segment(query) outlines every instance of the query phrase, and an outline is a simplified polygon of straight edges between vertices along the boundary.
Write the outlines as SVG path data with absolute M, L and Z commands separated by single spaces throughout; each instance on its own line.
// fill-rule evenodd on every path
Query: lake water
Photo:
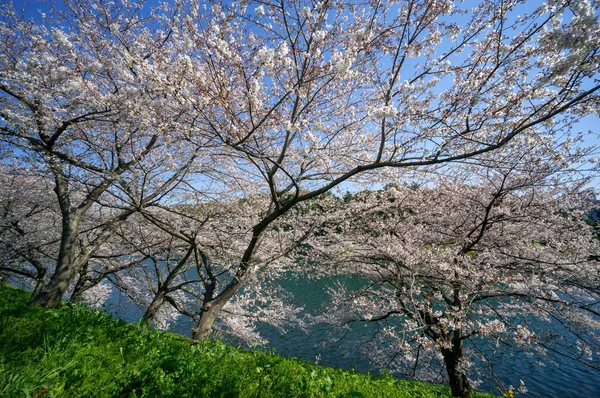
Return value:
M 529 392 L 517 396 L 530 397 L 600 397 L 600 372 L 552 353 L 540 358 L 518 355 L 507 349 L 496 355 L 497 360 L 495 370 L 496 376 L 506 385 L 518 386 L 520 379 L 524 381 Z M 353 344 L 361 334 L 361 330 L 353 330 L 354 334 L 336 343 L 329 342 L 331 327 L 320 324 L 311 327 L 308 334 L 298 329 L 293 329 L 284 334 L 267 325 L 262 325 L 259 330 L 269 341 L 268 348 L 284 356 L 295 357 L 313 362 L 319 361 L 321 365 L 352 369 L 366 373 L 377 373 L 367 360 Z M 282 285 L 294 295 L 296 304 L 305 308 L 308 313 L 318 313 L 322 304 L 328 301 L 327 287 L 333 282 L 324 280 L 292 279 L 280 281 Z M 125 296 L 116 290 L 107 303 L 108 309 L 124 320 L 135 322 L 141 317 L 142 311 Z M 172 331 L 189 336 L 193 324 L 191 320 L 183 317 L 172 326 Z M 486 379 L 478 390 L 499 393 L 491 379 Z M 542 360 L 545 366 L 535 364 L 536 360 Z

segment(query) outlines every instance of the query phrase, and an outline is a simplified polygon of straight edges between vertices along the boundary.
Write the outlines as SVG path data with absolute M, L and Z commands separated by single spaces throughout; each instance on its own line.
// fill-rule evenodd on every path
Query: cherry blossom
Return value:
M 303 266 L 309 274 L 325 276 L 353 276 L 365 281 L 363 288 L 353 290 L 342 286 L 331 291 L 330 311 L 318 319 L 339 326 L 353 322 L 378 323 L 378 331 L 366 342 L 365 351 L 376 363 L 394 371 L 427 379 L 435 374 L 435 364 L 445 367 L 453 396 L 469 396 L 478 370 L 487 369 L 486 362 L 493 366 L 494 352 L 504 346 L 542 354 L 548 349 L 598 369 L 598 359 L 589 353 L 598 351 L 600 320 L 594 306 L 598 299 L 598 287 L 600 242 L 596 238 L 598 231 L 586 223 L 585 215 L 594 204 L 577 183 L 558 178 L 558 169 L 522 172 L 520 164 L 511 168 L 496 170 L 470 168 L 464 177 L 446 175 L 422 187 L 391 185 L 386 190 L 361 192 L 329 204 L 328 218 L 309 242 L 310 248 L 300 252 L 308 260 Z M 558 341 L 551 331 L 561 329 L 565 337 Z M 482 359 L 473 367 L 474 357 Z

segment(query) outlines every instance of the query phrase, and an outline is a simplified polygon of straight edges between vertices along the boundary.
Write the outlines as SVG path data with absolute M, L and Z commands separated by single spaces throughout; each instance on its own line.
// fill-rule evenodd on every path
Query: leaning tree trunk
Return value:
M 85 290 L 86 280 L 86 275 L 88 268 L 87 262 L 79 271 L 79 277 L 69 300 L 70 303 L 77 303 L 81 301 L 84 293 L 86 289 Z
M 31 295 L 32 298 L 37 296 L 40 292 L 42 288 L 44 285 L 44 281 L 46 273 L 46 269 L 41 268 L 43 269 L 38 270 L 38 274 L 36 280 L 36 284 L 33 291 Z
M 163 289 L 159 289 L 157 293 L 154 296 L 152 301 L 145 312 L 142 318 L 143 321 L 147 321 L 145 322 L 146 327 L 152 323 L 158 312 L 166 300 L 166 291 Z
M 471 398 L 472 396 L 472 392 L 470 383 L 460 364 L 463 354 L 462 340 L 459 333 L 455 331 L 454 337 L 452 340 L 452 349 L 444 349 L 442 352 L 452 394 L 452 397 Z
M 226 304 L 235 294 L 242 285 L 242 280 L 246 272 L 244 268 L 236 274 L 236 278 L 227 285 L 227 287 L 215 297 L 214 292 L 215 294 L 216 285 L 215 281 L 205 285 L 206 291 L 204 295 L 205 299 L 201 309 L 199 320 L 196 327 L 192 329 L 192 341 L 206 340 L 210 337 L 216 318 Z
M 59 305 L 60 301 L 68 289 L 69 286 L 77 272 L 74 268 L 72 263 L 68 264 L 61 264 L 57 265 L 57 269 L 47 285 L 42 289 L 40 289 L 39 293 L 32 298 L 31 303 L 33 305 L 39 305 L 45 308 L 55 308 Z
M 214 301 L 212 302 L 207 302 L 203 304 L 199 320 L 196 327 L 192 329 L 193 334 L 192 339 L 193 341 L 207 340 L 210 336 L 217 316 L 224 305 L 226 301 L 219 305 Z
M 271 218 L 267 218 L 253 228 L 253 237 L 245 251 L 240 263 L 240 267 L 235 274 L 233 280 L 215 297 L 216 288 L 217 282 L 214 276 L 210 276 L 211 282 L 205 285 L 206 291 L 204 295 L 205 299 L 201 309 L 200 318 L 195 329 L 193 328 L 192 341 L 205 340 L 209 338 L 217 316 L 226 304 L 236 293 L 241 288 L 249 269 L 249 265 L 255 251 L 263 237 L 262 233 L 271 222 L 277 219 L 278 215 Z M 201 255 L 203 263 L 210 270 L 210 261 L 205 255 Z M 280 215 L 288 210 L 284 210 Z
M 169 291 L 171 285 L 177 276 L 181 273 L 189 259 L 195 248 L 195 245 L 191 245 L 183 258 L 179 260 L 178 264 L 170 271 L 166 279 L 161 283 L 159 283 L 157 292 L 154 296 L 152 301 L 142 318 L 146 323 L 146 327 L 152 322 L 160 309 L 167 299 L 167 294 Z

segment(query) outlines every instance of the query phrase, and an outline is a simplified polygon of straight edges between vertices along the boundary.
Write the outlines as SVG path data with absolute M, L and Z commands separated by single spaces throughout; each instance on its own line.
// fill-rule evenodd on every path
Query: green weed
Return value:
M 27 306 L 28 292 L 8 286 L 0 288 L 0 396 L 15 397 L 261 397 L 423 397 L 450 397 L 450 390 L 444 386 L 396 379 L 388 375 L 376 377 L 334 368 L 328 368 L 258 350 L 247 351 L 216 341 L 193 345 L 183 336 L 146 329 L 118 320 L 99 311 L 92 311 L 80 306 L 63 305 L 53 311 Z M 478 393 L 479 397 L 492 396 Z

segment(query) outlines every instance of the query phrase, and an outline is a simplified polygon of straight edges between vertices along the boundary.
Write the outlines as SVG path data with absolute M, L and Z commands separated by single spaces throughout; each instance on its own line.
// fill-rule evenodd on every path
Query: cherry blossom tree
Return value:
M 220 312 L 212 312 L 210 318 L 203 314 L 204 303 L 209 303 L 220 294 L 222 287 L 231 283 L 237 260 L 245 248 L 244 244 L 252 233 L 252 227 L 256 222 L 256 218 L 247 216 L 264 207 L 270 198 L 260 197 L 229 201 L 225 203 L 202 203 L 163 207 L 154 206 L 143 209 L 140 214 L 145 218 L 130 226 L 140 230 L 136 233 L 125 232 L 130 244 L 147 260 L 145 266 L 130 268 L 114 275 L 115 284 L 145 311 L 143 319 L 162 327 L 179 315 L 190 317 L 198 323 L 194 335 L 205 321 L 211 324 L 203 332 L 207 335 L 216 330 L 237 338 L 246 344 L 265 343 L 265 339 L 256 332 L 255 327 L 260 321 L 281 329 L 290 324 L 303 325 L 297 314 L 302 310 L 294 307 L 286 301 L 288 294 L 273 282 L 294 260 L 287 256 L 301 242 L 311 234 L 312 227 L 307 218 L 300 221 L 301 213 L 293 211 L 273 225 L 266 234 L 255 259 L 257 265 L 250 275 L 243 280 L 242 292 L 227 303 Z
M 168 326 L 169 320 L 174 320 L 179 314 L 169 304 L 170 295 L 176 297 L 182 305 L 186 295 L 180 294 L 179 290 L 190 284 L 201 282 L 197 279 L 189 280 L 188 276 L 195 266 L 193 259 L 195 245 L 179 241 L 172 235 L 168 234 L 145 219 L 141 214 L 137 214 L 135 221 L 123 227 L 119 234 L 123 239 L 123 243 L 131 247 L 127 259 L 136 258 L 137 265 L 132 267 L 127 264 L 110 278 L 116 286 L 144 311 L 142 319 L 146 321 L 146 325 L 156 322 L 158 326 L 164 329 Z M 155 212 L 162 211 L 156 208 Z
M 310 259 L 305 265 L 313 275 L 339 275 L 356 277 L 363 281 L 363 287 L 353 289 L 342 286 L 333 289 L 331 310 L 319 320 L 341 326 L 361 322 L 379 325 L 371 339 L 366 342 L 365 350 L 376 363 L 393 371 L 428 379 L 433 362 L 445 367 L 453 396 L 471 397 L 471 381 L 480 369 L 493 369 L 493 353 L 504 346 L 543 354 L 548 350 L 584 362 L 589 367 L 600 369 L 598 358 L 600 315 L 595 306 L 599 299 L 600 265 L 597 260 L 600 249 L 595 230 L 586 223 L 585 216 L 593 203 L 579 189 L 581 185 L 569 185 L 549 167 L 536 173 L 523 169 L 532 159 L 528 158 L 522 165 L 497 170 L 469 170 L 466 177 L 446 176 L 429 185 L 408 187 L 393 185 L 382 191 L 365 191 L 330 204 L 329 219 L 316 233 L 310 247 L 302 253 Z M 553 330 L 565 337 L 557 342 Z
M 583 116 L 594 112 L 598 99 L 598 38 L 597 5 L 587 1 L 561 2 L 527 5 L 515 1 L 483 2 L 473 7 L 448 1 L 365 2 L 301 1 L 213 2 L 208 7 L 192 1 L 181 20 L 179 60 L 186 89 L 177 93 L 192 131 L 221 145 L 218 156 L 224 185 L 242 195 L 252 191 L 270 197 L 270 202 L 256 214 L 251 237 L 242 243 L 245 248 L 236 261 L 234 277 L 218 294 L 205 302 L 195 338 L 205 338 L 214 317 L 243 284 L 247 274 L 259 266 L 255 257 L 271 225 L 300 203 L 317 198 L 347 181 L 384 182 L 393 175 L 418 168 L 435 168 L 451 162 L 499 162 L 489 155 L 518 139 L 528 145 L 541 140 L 566 149 L 577 144 L 581 137 L 573 131 L 573 124 Z
M 170 32 L 159 29 L 169 24 L 154 17 L 145 22 L 159 24 L 152 32 L 141 25 L 143 17 L 136 3 L 121 7 L 108 2 L 92 3 L 74 1 L 64 3 L 64 8 L 51 8 L 38 21 L 22 17 L 9 7 L 3 8 L 0 26 L 0 100 L 2 104 L 0 129 L 2 140 L 16 160 L 28 165 L 33 173 L 52 178 L 62 221 L 60 248 L 56 257 L 55 271 L 47 284 L 32 301 L 45 307 L 55 307 L 79 271 L 114 232 L 115 227 L 127 219 L 144 201 L 128 208 L 118 208 L 110 188 L 118 183 L 122 192 L 141 193 L 146 201 L 154 200 L 161 190 L 166 190 L 189 166 L 190 159 L 195 157 L 195 148 L 177 147 L 180 139 L 172 125 L 177 116 L 167 104 L 165 86 L 156 83 L 170 74 L 172 56 L 167 50 L 166 42 Z M 148 172 L 161 175 L 174 172 L 177 177 L 162 179 L 162 184 L 149 194 Z M 81 224 L 92 222 L 93 217 L 84 220 L 91 210 L 103 215 L 101 222 L 93 227 L 86 225 L 87 239 L 81 239 Z M 112 202 L 112 211 L 100 210 L 102 200 Z M 164 149 L 168 148 L 182 155 L 175 158 Z

